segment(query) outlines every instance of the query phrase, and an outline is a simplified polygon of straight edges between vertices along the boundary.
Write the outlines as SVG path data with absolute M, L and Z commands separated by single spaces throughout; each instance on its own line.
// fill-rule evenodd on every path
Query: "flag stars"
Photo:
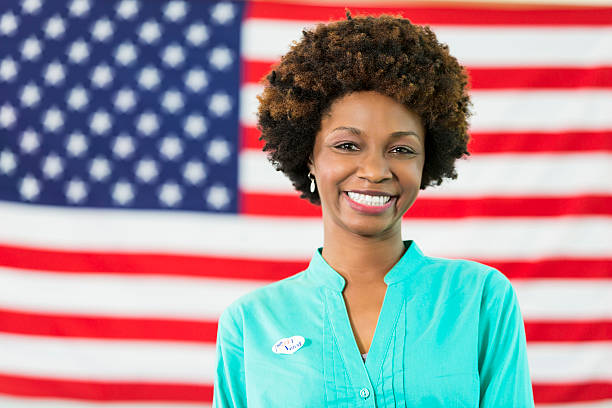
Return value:
M 5 57 L 0 63 L 0 81 L 12 82 L 17 75 L 18 65 L 15 60 L 10 57 Z
M 59 15 L 55 15 L 48 20 L 45 26 L 44 31 L 47 38 L 54 39 L 60 39 L 63 35 L 65 31 L 65 21 Z
M 121 18 L 125 20 L 129 20 L 134 18 L 137 14 L 140 8 L 139 3 L 135 0 L 124 0 L 119 3 L 116 9 L 117 15 Z
M 40 140 L 39 136 L 33 129 L 28 129 L 22 133 L 19 142 L 19 146 L 22 152 L 26 154 L 32 154 L 36 152 L 40 146 Z
M 30 35 L 23 43 L 21 49 L 21 54 L 23 59 L 30 61 L 34 61 L 39 58 L 42 51 L 41 42 L 35 37 Z
M 65 186 L 65 193 L 67 201 L 73 204 L 79 204 L 83 202 L 87 196 L 88 192 L 88 188 L 85 182 L 79 178 L 75 177 L 70 180 Z
M 218 24 L 225 25 L 229 23 L 235 18 L 236 12 L 234 5 L 228 2 L 222 2 L 215 5 L 212 10 L 211 15 L 212 20 Z
M 109 177 L 111 173 L 111 166 L 109 161 L 105 157 L 99 156 L 90 161 L 89 167 L 89 171 L 90 177 L 94 180 L 99 182 L 103 181 Z
M 199 138 L 206 132 L 208 128 L 206 120 L 202 115 L 196 114 L 191 114 L 184 120 L 183 125 L 184 131 L 191 137 L 195 139 Z
M 35 14 L 40 10 L 42 3 L 41 5 L 41 0 L 24 0 L 22 3 L 22 12 L 25 14 Z
M 185 16 L 187 12 L 187 5 L 185 1 L 181 0 L 173 0 L 168 3 L 164 10 L 164 14 L 165 18 L 173 22 L 178 22 L 182 20 Z
M 69 8 L 69 12 L 72 16 L 77 17 L 83 17 L 87 15 L 91 7 L 89 0 L 73 0 L 70 5 Z
M 92 37 L 96 40 L 102 42 L 108 41 L 113 34 L 114 28 L 112 22 L 106 18 L 96 21 L 91 30 Z
M 69 155 L 73 157 L 80 157 L 84 155 L 88 148 L 88 141 L 82 133 L 78 132 L 73 132 L 68 138 L 66 145 L 66 150 Z
M 209 102 L 208 107 L 211 113 L 218 117 L 222 117 L 226 116 L 231 111 L 232 107 L 232 102 L 230 96 L 227 94 L 222 92 L 218 92 L 213 94 Z
M 155 88 L 159 85 L 160 81 L 160 77 L 159 70 L 152 66 L 147 66 L 140 71 L 138 78 L 138 83 L 142 88 L 147 90 L 151 90 Z
M 43 120 L 42 122 L 43 126 L 47 131 L 52 132 L 57 132 L 63 127 L 64 123 L 64 115 L 62 111 L 55 107 L 52 107 L 45 112 L 43 116 Z
M 139 38 L 144 42 L 150 45 L 156 43 L 159 39 L 161 35 L 161 31 L 160 26 L 155 20 L 151 20 L 142 24 L 139 31 Z
M 117 47 L 115 54 L 115 60 L 120 64 L 124 66 L 131 65 L 136 59 L 138 55 L 137 50 L 133 43 L 128 42 L 124 42 Z
M 167 136 L 160 142 L 159 149 L 160 153 L 165 159 L 170 160 L 175 160 L 179 158 L 183 152 L 183 146 L 181 141 L 178 137 L 174 136 Z
M 227 188 L 223 186 L 219 185 L 214 186 L 210 187 L 206 194 L 206 201 L 209 206 L 216 210 L 220 210 L 227 206 L 230 200 L 229 196 L 229 192 Z
M 159 128 L 159 123 L 157 115 L 151 111 L 147 111 L 139 116 L 137 120 L 136 127 L 138 131 L 142 134 L 146 136 L 150 136 L 157 132 Z
M 68 57 L 70 61 L 76 64 L 80 64 L 88 59 L 90 54 L 90 51 L 88 43 L 81 39 L 71 44 L 70 48 L 68 52 Z
M 187 88 L 194 92 L 199 92 L 208 86 L 209 80 L 208 82 L 208 77 L 205 71 L 201 69 L 198 68 L 189 70 L 184 78 L 185 84 Z
M 44 176 L 49 179 L 57 179 L 62 173 L 64 169 L 64 163 L 62 158 L 55 153 L 51 153 L 44 158 L 42 162 L 42 171 Z
M 30 82 L 24 86 L 21 91 L 20 95 L 20 99 L 22 106 L 27 107 L 33 107 L 37 105 L 41 98 L 40 91 L 38 86 L 32 82 Z
M 97 135 L 103 135 L 109 132 L 112 126 L 112 120 L 111 115 L 107 112 L 103 110 L 98 110 L 91 116 L 89 124 L 91 132 Z
M 117 157 L 121 159 L 126 159 L 132 156 L 135 150 L 135 146 L 133 138 L 125 134 L 121 134 L 114 141 L 112 148 L 113 154 Z
M 128 204 L 133 201 L 135 193 L 134 192 L 134 188 L 132 184 L 126 181 L 120 181 L 115 183 L 112 189 L 111 195 L 114 202 L 118 204 L 123 206 Z
M 167 112 L 172 113 L 176 113 L 181 110 L 184 106 L 184 102 L 183 95 L 179 91 L 175 90 L 168 90 L 163 94 L 162 99 L 162 106 Z
M 81 110 L 88 105 L 89 101 L 89 96 L 87 90 L 81 86 L 77 86 L 70 91 L 68 98 L 67 103 L 69 107 L 76 111 L 80 111 Z
M 217 138 L 210 142 L 207 151 L 207 155 L 214 163 L 221 164 L 227 161 L 231 154 L 230 147 L 228 142 L 222 139 Z
M 117 92 L 114 99 L 114 105 L 117 110 L 124 113 L 131 111 L 135 106 L 137 102 L 137 98 L 135 92 L 128 88 L 123 88 Z
M 94 68 L 90 76 L 91 81 L 93 86 L 97 88 L 107 88 L 111 83 L 113 79 L 113 72 L 110 66 L 106 64 L 100 64 Z
M 0 34 L 9 36 L 15 33 L 19 22 L 17 17 L 10 11 L 0 16 Z
M 149 183 L 153 181 L 157 177 L 159 173 L 158 166 L 157 162 L 151 159 L 147 158 L 142 158 L 136 165 L 135 174 L 138 179 L 145 183 Z
M 216 69 L 220 71 L 224 71 L 231 66 L 233 62 L 233 58 L 231 50 L 225 46 L 216 46 L 211 52 L 209 58 L 209 63 Z
M 44 75 L 44 79 L 47 84 L 53 86 L 57 86 L 62 84 L 65 78 L 65 71 L 63 65 L 58 61 L 54 61 L 48 65 L 45 71 Z
M 7 149 L 5 147 L 0 153 L 0 174 L 9 175 L 13 173 L 17 166 L 16 155 Z
M 182 171 L 183 178 L 188 182 L 193 185 L 198 185 L 202 183 L 205 179 L 207 175 L 207 172 L 202 162 L 193 160 L 191 160 L 184 164 Z
M 15 110 L 12 105 L 6 103 L 0 107 L 0 127 L 5 128 L 11 128 L 14 124 L 17 118 L 17 114 Z
M 164 48 L 161 55 L 162 60 L 164 64 L 172 68 L 175 68 L 181 65 L 184 61 L 185 57 L 183 49 L 180 45 L 174 43 Z
M 34 177 L 30 174 L 28 174 L 20 180 L 18 188 L 21 196 L 23 200 L 29 201 L 33 201 L 39 196 L 41 188 L 40 182 Z
M 183 197 L 182 191 L 180 187 L 176 182 L 171 181 L 163 184 L 158 190 L 158 197 L 161 203 L 169 207 L 174 207 L 179 204 Z
M 210 36 L 210 32 L 207 26 L 202 23 L 195 23 L 190 25 L 185 32 L 185 36 L 187 40 L 191 45 L 196 46 L 200 46 L 204 44 L 208 41 Z

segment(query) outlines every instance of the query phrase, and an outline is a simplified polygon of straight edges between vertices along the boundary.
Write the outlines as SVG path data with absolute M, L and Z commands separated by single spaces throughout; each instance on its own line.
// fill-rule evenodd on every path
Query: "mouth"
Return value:
M 344 191 L 344 195 L 347 200 L 349 205 L 354 209 L 360 212 L 371 214 L 377 214 L 386 210 L 392 206 L 398 197 L 384 192 L 364 191 L 356 192 L 358 191 Z

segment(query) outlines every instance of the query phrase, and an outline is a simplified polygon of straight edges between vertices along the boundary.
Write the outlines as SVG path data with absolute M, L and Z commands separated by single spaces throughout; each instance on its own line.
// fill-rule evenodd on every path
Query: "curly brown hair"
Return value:
M 320 206 L 318 190 L 311 194 L 308 166 L 314 146 L 315 136 L 320 129 L 322 116 L 336 99 L 356 91 L 376 91 L 392 98 L 417 113 L 422 120 L 425 130 L 425 160 L 420 189 L 440 184 L 443 178 L 456 178 L 455 160 L 469 153 L 467 149 L 469 108 L 471 104 L 467 91 L 468 77 L 464 69 L 449 52 L 447 45 L 439 43 L 428 26 L 413 25 L 408 19 L 389 15 L 353 17 L 347 11 L 347 19 L 318 25 L 312 30 L 304 30 L 302 40 L 293 43 L 290 49 L 264 80 L 265 88 L 259 97 L 258 126 L 269 159 L 276 169 L 286 174 L 303 197 Z

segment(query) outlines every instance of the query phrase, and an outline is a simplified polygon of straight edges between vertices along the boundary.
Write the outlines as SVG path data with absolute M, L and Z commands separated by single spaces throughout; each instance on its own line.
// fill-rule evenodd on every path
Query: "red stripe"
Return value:
M 375 15 L 384 13 L 399 14 L 416 24 L 447 25 L 475 25 L 479 26 L 506 25 L 521 25 L 532 26 L 537 25 L 560 26 L 593 25 L 609 25 L 612 20 L 612 7 L 574 7 L 515 5 L 506 4 L 474 7 L 469 5 L 461 6 L 450 6 L 430 4 L 423 6 L 367 7 L 359 4 L 334 6 L 277 3 L 271 2 L 248 2 L 244 18 L 276 19 L 300 21 L 323 21 L 345 19 L 345 6 L 349 7 L 353 16 L 362 14 Z
M 0 266 L 45 272 L 80 273 L 110 273 L 138 275 L 190 276 L 195 277 L 260 280 L 266 282 L 280 280 L 305 269 L 308 265 L 308 261 L 294 261 L 239 259 L 199 256 L 131 253 L 68 251 L 0 245 Z M 501 270 L 509 279 L 544 278 L 566 278 L 599 279 L 612 278 L 612 259 L 541 259 L 526 261 L 483 259 L 473 259 Z
M 24 397 L 51 398 L 62 398 L 92 401 L 117 402 L 130 401 L 188 402 L 211 403 L 213 395 L 213 386 L 208 384 L 186 384 L 131 382 L 108 382 L 89 380 L 65 380 L 0 373 L 0 394 Z
M 601 151 L 612 151 L 612 130 L 603 130 L 599 131 L 570 131 L 548 132 L 498 132 L 492 133 L 472 132 L 468 148 L 472 154 L 485 153 L 500 153 L 523 152 L 527 153 L 560 152 Z M 261 133 L 254 127 L 242 125 L 241 129 L 242 137 L 241 144 L 243 149 L 261 150 L 264 143 L 259 140 Z
M 612 398 L 612 382 L 596 382 L 574 383 L 559 383 L 549 384 L 534 382 L 533 387 L 534 400 L 536 404 L 553 403 L 573 403 L 582 401 L 584 402 L 589 401 L 594 402 L 607 399 Z
M 460 198 L 444 199 L 422 198 L 418 199 L 406 214 L 406 219 L 423 218 L 454 219 L 469 217 L 532 217 L 574 215 L 612 215 L 612 196 L 590 196 L 548 197 L 537 197 L 519 198 L 515 197 L 477 198 Z M 252 215 L 305 217 L 321 217 L 320 207 L 311 204 L 297 195 L 250 193 L 242 192 L 241 197 L 241 213 Z
M 471 89 L 568 89 L 579 88 L 612 88 L 612 67 L 604 66 L 602 67 L 533 67 L 491 68 L 468 68 L 471 85 Z M 244 74 L 243 81 L 247 83 L 258 83 L 271 69 L 274 62 L 263 61 L 243 60 Z
M 214 344 L 216 340 L 217 325 L 216 321 L 190 321 L 184 320 L 121 318 L 102 316 L 80 316 L 56 314 L 44 314 L 0 309 L 0 332 L 27 335 L 77 338 L 158 341 L 176 341 Z M 535 321 L 525 320 L 526 339 L 529 343 L 546 342 L 612 341 L 612 321 L 607 320 L 597 321 Z
M 18 311 L 0 308 L 0 332 L 6 332 L 18 334 L 61 337 L 109 339 L 124 339 L 158 341 L 175 341 L 205 343 L 215 343 L 216 339 L 217 325 L 215 321 L 174 320 L 166 319 L 148 319 L 142 318 L 95 316 L 79 316 L 64 314 L 44 314 Z

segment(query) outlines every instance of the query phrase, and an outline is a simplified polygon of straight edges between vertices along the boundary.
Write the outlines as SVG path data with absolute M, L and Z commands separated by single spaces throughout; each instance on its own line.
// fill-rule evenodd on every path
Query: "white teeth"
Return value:
M 391 198 L 390 196 L 375 196 L 363 194 L 352 192 L 347 192 L 349 196 L 352 200 L 364 205 L 373 206 L 381 206 L 386 204 Z

